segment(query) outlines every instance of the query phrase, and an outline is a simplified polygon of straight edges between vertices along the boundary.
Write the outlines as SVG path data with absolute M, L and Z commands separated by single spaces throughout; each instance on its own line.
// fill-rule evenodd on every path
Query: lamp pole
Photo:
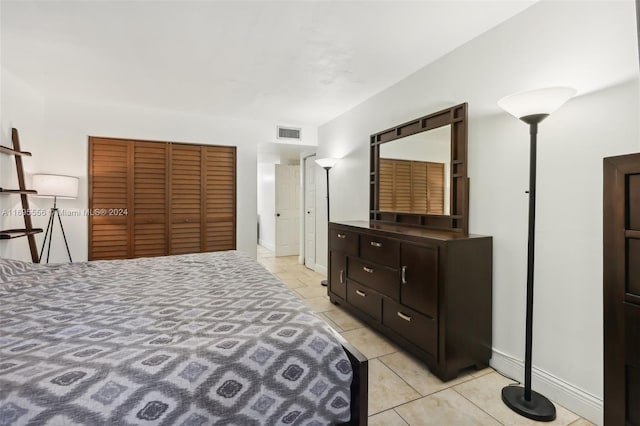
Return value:
M 511 385 L 502 388 L 502 401 L 513 411 L 525 417 L 538 421 L 553 421 L 556 416 L 556 409 L 552 402 L 540 393 L 533 391 L 531 386 L 532 366 L 534 277 L 535 237 L 537 143 L 538 124 L 561 106 L 576 93 L 575 89 L 564 87 L 554 87 L 513 94 L 502 99 L 497 103 L 500 107 L 529 125 L 530 145 L 529 196 L 527 261 L 526 304 L 524 378 L 524 387 Z
M 329 172 L 331 168 L 335 165 L 338 159 L 334 158 L 323 158 L 321 159 L 317 159 L 316 163 L 324 169 L 326 174 L 326 190 L 327 212 L 327 232 L 329 228 L 330 218 L 330 209 Z M 330 260 L 329 257 L 329 237 L 327 243 L 327 267 Z M 322 286 L 328 286 L 328 280 L 322 280 L 321 283 Z
M 326 186 L 327 188 L 326 193 L 327 215 L 327 230 L 329 229 L 330 217 L 330 205 L 329 184 L 329 172 L 331 168 L 331 166 L 324 166 L 323 168 L 325 169 L 326 173 Z M 328 280 L 326 279 L 321 281 L 321 285 L 326 287 L 328 284 Z M 328 232 L 327 235 L 329 235 Z

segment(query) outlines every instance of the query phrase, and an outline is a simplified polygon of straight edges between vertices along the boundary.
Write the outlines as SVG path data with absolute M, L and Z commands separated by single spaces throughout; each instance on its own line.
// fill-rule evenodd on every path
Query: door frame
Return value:
M 307 161 L 315 161 L 315 158 L 311 158 L 317 156 L 317 153 L 313 153 L 303 157 L 301 163 L 301 184 L 302 196 L 300 197 L 301 201 L 301 230 L 300 251 L 298 263 L 306 266 L 306 220 L 305 211 L 307 187 L 306 173 Z M 316 269 L 315 257 L 314 255 L 313 265 L 307 266 L 314 270 Z M 317 249 L 317 236 L 314 232 L 314 245 Z

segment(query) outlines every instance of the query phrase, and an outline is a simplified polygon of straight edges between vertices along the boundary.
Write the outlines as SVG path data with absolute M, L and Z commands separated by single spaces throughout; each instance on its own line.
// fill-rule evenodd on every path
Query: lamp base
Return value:
M 327 287 L 328 283 L 327 280 L 322 280 L 321 283 L 322 286 Z
M 507 386 L 502 389 L 502 400 L 510 409 L 524 417 L 538 421 L 545 422 L 553 421 L 556 417 L 556 409 L 552 402 L 542 395 L 532 390 L 530 401 L 525 400 L 524 393 L 524 388 L 520 386 Z

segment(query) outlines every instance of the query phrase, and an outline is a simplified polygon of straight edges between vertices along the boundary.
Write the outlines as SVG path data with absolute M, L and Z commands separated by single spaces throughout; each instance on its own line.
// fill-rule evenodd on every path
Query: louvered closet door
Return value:
M 126 258 L 131 257 L 130 246 L 130 214 L 131 210 L 130 199 L 131 165 L 130 163 L 132 144 L 127 142 L 96 138 L 91 138 L 89 149 L 90 158 L 89 167 L 90 176 L 89 181 L 89 205 L 90 209 L 89 224 L 89 260 Z M 123 214 L 109 216 L 109 212 L 118 212 Z
M 170 254 L 179 254 L 199 252 L 204 251 L 202 245 L 202 215 L 204 201 L 202 197 L 202 150 L 200 146 L 190 145 L 171 144 L 171 177 L 170 208 L 171 216 L 170 239 Z
M 134 166 L 133 170 L 134 184 L 133 203 L 134 207 L 133 251 L 133 257 L 142 257 L 159 256 L 168 254 L 168 245 L 167 230 L 169 209 L 167 205 L 168 195 L 168 150 L 169 144 L 161 143 L 135 141 L 134 146 Z
M 236 157 L 236 151 L 234 147 L 210 147 L 204 146 L 203 151 L 205 168 L 204 172 L 205 212 L 205 251 L 215 251 L 235 249 L 236 233 L 235 223 L 236 209 L 236 189 L 235 185 L 236 179 L 235 171 Z

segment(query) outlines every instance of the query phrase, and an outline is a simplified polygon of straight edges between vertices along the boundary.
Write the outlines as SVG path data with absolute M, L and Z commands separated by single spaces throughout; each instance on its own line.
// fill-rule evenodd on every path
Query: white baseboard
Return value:
M 539 368 L 532 367 L 532 388 L 557 403 L 586 419 L 598 425 L 603 425 L 603 400 Z M 493 349 L 492 357 L 490 364 L 493 368 L 509 377 L 522 381 L 524 380 L 524 362 L 497 350 Z
M 313 269 L 312 267 L 312 269 L 321 274 L 325 276 L 327 276 L 327 268 L 328 267 L 317 264 L 316 263 Z
M 270 251 L 275 252 L 275 245 L 271 243 L 269 243 L 261 239 L 260 239 L 258 243 L 258 244 L 267 249 Z

